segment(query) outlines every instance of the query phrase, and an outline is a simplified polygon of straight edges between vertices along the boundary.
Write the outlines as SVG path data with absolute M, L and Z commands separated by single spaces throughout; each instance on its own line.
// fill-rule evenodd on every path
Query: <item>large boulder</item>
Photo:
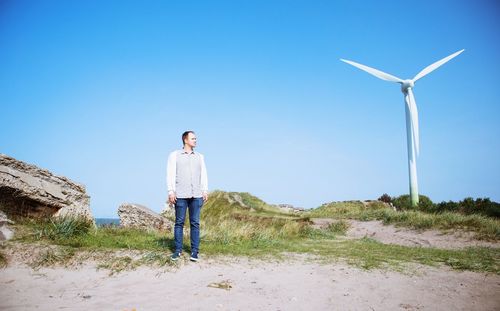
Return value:
M 162 231 L 171 230 L 173 226 L 173 224 L 170 220 L 163 216 L 158 214 L 150 209 L 144 206 L 139 204 L 129 203 L 124 203 L 119 206 L 118 210 L 118 214 L 120 219 L 120 225 L 123 227 L 130 227 L 132 228 L 162 230 Z
M 89 205 L 90 198 L 83 185 L 76 183 L 65 177 L 53 174 L 47 170 L 38 167 L 15 159 L 4 154 L 0 154 L 0 209 L 9 215 L 28 217 L 50 216 L 61 217 L 59 216 L 82 217 L 94 222 Z

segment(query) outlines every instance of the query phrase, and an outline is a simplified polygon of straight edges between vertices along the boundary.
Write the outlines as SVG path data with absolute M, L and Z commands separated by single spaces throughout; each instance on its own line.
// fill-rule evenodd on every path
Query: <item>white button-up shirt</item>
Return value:
M 177 198 L 197 198 L 201 197 L 208 192 L 208 187 L 207 172 L 205 164 L 204 157 L 201 153 L 193 151 L 192 152 L 188 152 L 183 149 L 171 152 L 168 158 L 167 167 L 167 186 L 169 194 L 175 193 Z

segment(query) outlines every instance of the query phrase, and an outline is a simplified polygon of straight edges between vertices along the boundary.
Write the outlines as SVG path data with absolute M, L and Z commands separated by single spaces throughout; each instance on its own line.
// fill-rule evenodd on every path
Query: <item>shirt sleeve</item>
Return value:
M 169 154 L 167 165 L 167 185 L 168 193 L 170 194 L 175 193 L 176 177 L 176 153 L 175 151 Z
M 208 193 L 208 182 L 206 166 L 205 164 L 204 157 L 205 156 L 201 155 L 201 189 L 203 193 Z

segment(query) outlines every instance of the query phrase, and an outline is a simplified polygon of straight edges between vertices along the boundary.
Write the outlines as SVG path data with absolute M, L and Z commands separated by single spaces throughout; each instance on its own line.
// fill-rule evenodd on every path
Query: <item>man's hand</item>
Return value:
M 203 195 L 203 200 L 205 203 L 208 199 L 208 193 L 204 192 Z
M 176 197 L 175 193 L 171 193 L 173 194 L 169 194 L 169 203 L 171 204 L 175 204 L 176 202 Z

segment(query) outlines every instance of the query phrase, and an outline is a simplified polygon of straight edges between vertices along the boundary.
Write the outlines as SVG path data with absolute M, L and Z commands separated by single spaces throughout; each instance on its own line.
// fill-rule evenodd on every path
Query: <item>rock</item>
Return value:
M 173 226 L 172 222 L 166 218 L 156 213 L 150 209 L 144 206 L 139 204 L 129 203 L 124 203 L 119 206 L 118 210 L 118 214 L 120 219 L 120 225 L 124 227 L 129 227 L 143 229 L 167 230 L 171 230 Z
M 7 240 L 11 239 L 13 237 L 14 233 L 8 226 L 10 224 L 14 224 L 14 222 L 10 220 L 4 212 L 0 210 L 0 241 Z
M 59 176 L 39 167 L 15 159 L 4 154 L 0 154 L 0 208 L 9 215 L 29 217 L 48 216 L 56 216 L 83 217 L 95 223 L 89 206 L 90 198 L 87 194 L 84 186 L 73 181 L 63 176 Z
M 174 204 L 170 204 L 167 200 L 164 205 L 164 208 L 160 214 L 162 216 L 169 218 L 175 218 L 175 206 Z

